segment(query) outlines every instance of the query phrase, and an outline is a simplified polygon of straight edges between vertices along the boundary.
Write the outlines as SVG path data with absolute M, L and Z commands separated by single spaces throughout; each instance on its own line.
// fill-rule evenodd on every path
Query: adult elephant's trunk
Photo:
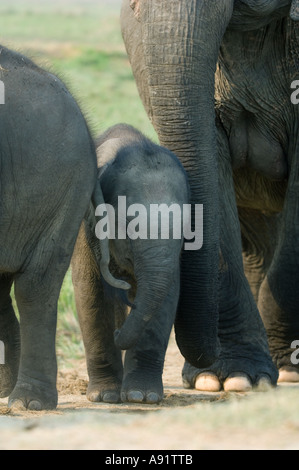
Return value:
M 158 314 L 159 309 L 166 299 L 175 280 L 178 276 L 179 264 L 179 241 L 175 241 L 169 242 L 163 246 L 160 240 L 148 241 L 146 249 L 144 243 L 137 240 L 133 243 L 142 245 L 141 250 L 135 249 L 140 254 L 134 255 L 134 270 L 137 282 L 137 291 L 133 306 L 130 313 L 121 329 L 115 332 L 115 344 L 121 349 L 126 350 L 132 348 L 141 337 L 144 330 L 155 314 Z M 177 248 L 171 248 L 177 244 Z
M 234 0 L 139 0 L 139 18 L 141 25 L 145 69 L 142 73 L 147 78 L 149 89 L 149 103 L 145 103 L 161 143 L 175 153 L 180 159 L 188 173 L 191 189 L 192 204 L 204 204 L 204 231 L 203 246 L 200 251 L 185 251 L 182 261 L 182 293 L 176 323 L 176 335 L 179 348 L 186 359 L 195 366 L 201 367 L 209 365 L 214 361 L 218 353 L 217 325 L 218 321 L 218 274 L 219 252 L 219 215 L 217 161 L 214 101 L 216 64 L 222 38 L 232 15 Z

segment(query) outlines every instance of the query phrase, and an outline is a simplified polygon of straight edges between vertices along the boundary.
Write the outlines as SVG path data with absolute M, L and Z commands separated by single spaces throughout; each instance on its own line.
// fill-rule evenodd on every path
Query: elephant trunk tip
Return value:
M 106 282 L 113 287 L 117 289 L 119 289 L 127 291 L 131 289 L 131 285 L 125 281 L 120 279 L 117 279 L 113 277 L 109 270 L 108 264 L 103 260 L 101 260 L 100 263 L 100 270 L 103 277 Z
M 126 350 L 130 349 L 135 346 L 138 340 L 138 334 L 134 335 L 131 331 L 131 333 L 128 337 L 123 331 L 118 329 L 119 330 L 115 330 L 114 335 L 114 342 L 117 347 L 122 350 Z
M 185 359 L 193 366 L 197 368 L 205 368 L 210 366 L 218 359 L 218 355 L 214 353 L 202 353 L 199 355 L 184 355 Z
M 210 344 L 212 345 L 203 345 L 199 348 L 195 348 L 185 347 L 181 345 L 177 342 L 179 348 L 181 353 L 187 362 L 188 362 L 193 366 L 197 368 L 206 368 L 212 365 L 219 358 L 220 352 L 220 345 Z

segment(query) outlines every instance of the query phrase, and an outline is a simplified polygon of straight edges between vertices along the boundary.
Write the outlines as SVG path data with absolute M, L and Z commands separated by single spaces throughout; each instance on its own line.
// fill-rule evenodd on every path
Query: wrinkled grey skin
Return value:
M 297 246 L 299 223 L 297 207 L 298 193 L 297 155 L 298 151 L 298 109 L 290 103 L 291 82 L 298 77 L 299 2 L 287 0 L 187 0 L 123 0 L 122 15 L 123 36 L 141 98 L 162 144 L 176 153 L 188 172 L 192 203 L 204 203 L 204 246 L 198 253 L 184 253 L 182 260 L 182 285 L 176 327 L 178 344 L 187 361 L 184 371 L 184 381 L 192 387 L 199 372 L 207 369 L 219 379 L 221 385 L 232 375 L 246 375 L 254 386 L 263 376 L 275 383 L 278 376 L 270 358 L 266 335 L 257 309 L 256 300 L 268 333 L 271 355 L 278 369 L 292 371 L 290 344 L 299 337 L 298 302 L 299 261 Z M 220 249 L 222 254 L 220 274 L 218 278 L 218 255 Z M 222 352 L 217 359 L 217 339 L 219 335 Z M 249 284 L 244 274 L 242 249 Z
M 62 82 L 55 76 L 42 70 L 25 57 L 0 46 L 0 78 L 5 86 L 5 104 L 0 106 L 0 162 L 1 166 L 0 233 L 0 340 L 5 346 L 5 364 L 0 365 L 0 397 L 9 396 L 9 406 L 33 410 L 56 408 L 57 403 L 55 339 L 57 308 L 57 303 L 63 279 L 69 265 L 81 222 L 88 207 L 96 182 L 96 157 L 95 148 L 84 119 L 76 103 Z M 13 283 L 20 317 L 20 325 L 15 315 L 10 294 Z M 109 248 L 103 244 L 103 262 L 109 263 Z M 100 199 L 100 187 L 97 187 L 97 198 Z
M 150 224 L 147 229 L 148 238 L 134 240 L 128 236 L 124 239 L 119 239 L 117 230 L 115 240 L 110 240 L 111 262 L 111 269 L 119 278 L 123 278 L 133 286 L 129 292 L 129 301 L 134 305 L 126 320 L 127 307 L 124 298 L 106 288 L 100 275 L 98 261 L 101 257 L 99 242 L 95 234 L 96 223 L 94 210 L 92 206 L 81 227 L 72 262 L 72 276 L 79 319 L 84 341 L 89 379 L 87 398 L 92 401 L 116 402 L 121 401 L 156 403 L 163 398 L 162 376 L 165 354 L 172 326 L 174 322 L 180 289 L 180 255 L 182 247 L 182 239 L 174 239 L 171 233 L 170 239 L 161 239 L 160 230 L 158 239 L 150 239 Z M 186 173 L 176 157 L 169 151 L 152 143 L 132 127 L 125 125 L 117 125 L 105 132 L 96 142 L 98 159 L 99 179 L 103 192 L 105 202 L 113 206 L 118 216 L 118 196 L 127 196 L 127 207 L 133 204 L 143 204 L 149 212 L 149 204 L 189 204 L 189 189 Z M 127 349 L 123 368 L 120 348 Z M 133 218 L 128 216 L 126 226 Z M 116 336 L 114 330 L 120 328 Z

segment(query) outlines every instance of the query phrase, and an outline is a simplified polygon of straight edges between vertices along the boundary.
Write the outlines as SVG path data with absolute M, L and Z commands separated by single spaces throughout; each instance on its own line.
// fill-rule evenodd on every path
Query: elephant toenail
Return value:
M 250 380 L 248 376 L 242 375 L 233 374 L 227 378 L 224 383 L 224 391 L 229 392 L 248 392 L 252 390 L 252 385 Z
M 221 390 L 221 386 L 220 382 L 218 378 L 215 374 L 209 373 L 201 373 L 197 378 L 195 382 L 195 389 L 200 391 L 213 392 L 218 392 Z
M 87 397 L 90 402 L 92 402 L 96 403 L 101 401 L 100 393 L 97 390 L 96 392 L 92 392 L 88 393 Z
M 146 403 L 150 404 L 154 404 L 159 403 L 160 400 L 161 402 L 161 399 L 157 393 L 153 392 L 149 392 L 146 396 Z
M 144 399 L 144 394 L 140 391 L 131 391 L 127 393 L 127 401 L 132 402 L 138 403 L 142 403 Z
M 28 410 L 35 411 L 41 411 L 42 409 L 42 405 L 40 401 L 36 400 L 31 400 L 28 405 Z
M 25 411 L 26 409 L 26 408 L 22 400 L 18 399 L 16 399 L 14 400 L 9 401 L 8 407 L 9 406 L 12 410 L 21 411 Z
M 273 387 L 273 386 L 269 377 L 264 376 L 258 379 L 257 384 L 254 388 L 255 391 L 260 392 L 266 392 L 272 389 Z
M 103 402 L 110 403 L 118 403 L 119 401 L 119 393 L 112 391 L 108 391 L 104 393 L 103 392 L 102 400 Z

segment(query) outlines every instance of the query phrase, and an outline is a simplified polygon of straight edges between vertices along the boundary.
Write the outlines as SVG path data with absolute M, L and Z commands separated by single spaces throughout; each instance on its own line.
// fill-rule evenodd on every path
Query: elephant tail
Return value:
M 109 269 L 110 256 L 109 245 L 109 238 L 104 238 L 106 239 L 100 240 L 101 252 L 101 257 L 98 261 L 101 273 L 102 276 L 107 283 L 113 287 L 117 289 L 128 290 L 131 288 L 130 284 L 122 280 L 116 279 L 111 273 Z M 98 180 L 95 189 L 92 196 L 92 203 L 95 210 L 98 205 L 105 203 L 101 187 Z

